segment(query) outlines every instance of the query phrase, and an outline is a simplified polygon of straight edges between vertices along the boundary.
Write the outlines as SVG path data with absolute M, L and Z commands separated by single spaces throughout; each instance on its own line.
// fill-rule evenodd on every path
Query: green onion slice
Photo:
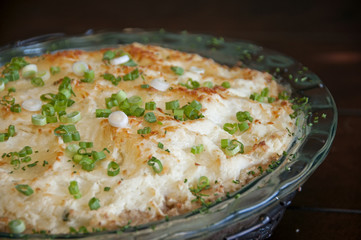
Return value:
M 45 85 L 45 84 L 42 78 L 40 77 L 33 77 L 31 80 L 32 85 L 39 87 L 41 87 Z
M 234 134 L 237 130 L 237 123 L 225 123 L 223 127 L 223 129 L 229 133 L 230 134 Z
M 156 103 L 153 101 L 145 103 L 145 110 L 155 110 L 156 106 Z
M 240 122 L 242 122 L 247 120 L 251 122 L 253 121 L 253 117 L 251 117 L 249 112 L 247 111 L 240 111 L 236 113 L 237 120 Z
M 172 66 L 171 69 L 176 75 L 183 75 L 184 73 L 184 69 L 180 67 L 174 66 Z
M 94 197 L 90 199 L 88 203 L 88 205 L 91 211 L 92 210 L 96 210 L 100 208 L 100 200 Z
M 78 146 L 80 145 L 74 144 L 70 144 L 66 147 L 65 151 L 68 156 L 73 157 L 78 151 L 80 147 Z
M 74 111 L 74 112 L 64 115 L 60 116 L 60 121 L 64 123 L 75 123 L 79 121 L 80 119 L 81 121 L 81 113 L 78 111 Z
M 249 126 L 247 122 L 246 121 L 241 123 L 240 124 L 239 122 L 238 127 L 241 132 L 245 131 L 249 129 Z
M 56 66 L 51 66 L 50 68 L 50 72 L 53 76 L 54 75 L 60 72 L 61 68 L 60 70 L 60 67 Z
M 153 157 L 149 160 L 148 160 L 147 164 L 152 167 L 154 172 L 157 173 L 161 173 L 163 169 L 163 166 L 160 160 L 152 156 Z
M 151 132 L 151 128 L 149 127 L 145 127 L 142 129 L 138 129 L 137 132 L 139 134 L 149 134 Z
M 11 233 L 19 234 L 20 233 L 24 232 L 26 228 L 24 221 L 20 219 L 18 219 L 10 221 L 8 225 Z
M 33 190 L 29 185 L 23 184 L 19 184 L 15 186 L 16 190 L 17 190 L 21 193 L 27 196 L 28 196 L 32 195 L 34 191 Z
M 197 186 L 199 189 L 203 189 L 209 186 L 209 179 L 205 176 L 201 176 L 198 180 Z
M 157 119 L 153 112 L 149 112 L 145 114 L 144 117 L 145 120 L 150 123 L 153 123 L 157 121 Z
M 93 146 L 93 142 L 79 142 L 79 147 L 82 148 L 92 148 Z
M 70 194 L 73 195 L 74 199 L 78 199 L 82 197 L 82 194 L 80 193 L 77 181 L 71 181 L 69 186 L 68 189 Z
M 141 97 L 137 96 L 133 96 L 129 98 L 128 97 L 128 102 L 132 105 L 137 105 L 137 106 L 141 105 L 142 101 Z
M 229 82 L 227 81 L 225 81 L 220 85 L 225 88 L 230 88 L 231 86 Z
M 119 166 L 116 162 L 113 161 L 109 163 L 107 168 L 107 172 L 108 176 L 114 176 L 118 175 L 120 171 L 120 167 Z
M 32 124 L 38 126 L 42 126 L 47 124 L 47 120 L 46 116 L 39 114 L 34 114 L 36 115 L 32 115 Z
M 195 154 L 199 154 L 204 151 L 204 147 L 203 144 L 199 144 L 201 145 L 193 146 L 191 149 L 191 153 Z
M 178 109 L 180 107 L 179 100 L 173 100 L 175 101 L 166 102 L 166 110 L 171 110 Z
M 105 118 L 110 117 L 108 116 L 112 113 L 111 109 L 96 109 L 96 118 Z

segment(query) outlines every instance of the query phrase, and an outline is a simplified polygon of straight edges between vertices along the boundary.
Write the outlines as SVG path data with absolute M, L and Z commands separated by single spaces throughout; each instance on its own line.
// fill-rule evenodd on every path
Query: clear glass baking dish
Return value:
M 309 101 L 306 107 L 302 109 L 304 117 L 300 123 L 294 139 L 287 153 L 279 159 L 277 168 L 255 179 L 238 191 L 227 195 L 222 201 L 213 205 L 206 211 L 202 209 L 161 221 L 153 222 L 144 225 L 123 227 L 116 231 L 107 231 L 82 234 L 17 234 L 0 233 L 0 239 L 16 239 L 20 238 L 33 239 L 72 239 L 76 238 L 93 239 L 241 239 L 263 239 L 269 237 L 272 231 L 282 217 L 284 211 L 291 201 L 297 189 L 301 186 L 323 161 L 328 153 L 335 135 L 337 123 L 337 111 L 335 103 L 330 93 L 316 74 L 313 73 L 300 63 L 289 57 L 243 40 L 230 40 L 202 34 L 178 33 L 171 33 L 163 31 L 145 31 L 137 29 L 127 29 L 122 32 L 106 32 L 94 34 L 91 30 L 81 36 L 67 36 L 61 33 L 44 35 L 21 41 L 0 48 L 0 66 L 6 64 L 13 56 L 36 56 L 41 54 L 69 49 L 95 50 L 135 42 L 158 45 L 164 47 L 195 53 L 214 59 L 216 62 L 230 66 L 239 66 L 248 67 L 271 73 L 278 82 L 288 87 L 292 93 L 292 97 L 307 97 Z

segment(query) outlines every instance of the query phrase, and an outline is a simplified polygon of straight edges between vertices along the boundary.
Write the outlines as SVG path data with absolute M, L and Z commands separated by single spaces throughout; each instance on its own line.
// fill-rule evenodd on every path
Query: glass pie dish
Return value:
M 215 203 L 207 209 L 200 209 L 171 218 L 136 226 L 128 225 L 113 231 L 105 231 L 80 234 L 49 234 L 45 233 L 21 234 L 0 233 L 0 239 L 16 239 L 20 238 L 33 239 L 66 239 L 70 238 L 99 239 L 249 239 L 264 239 L 270 236 L 294 196 L 297 189 L 301 186 L 323 161 L 327 155 L 335 135 L 337 123 L 337 112 L 335 103 L 330 93 L 317 76 L 301 64 L 289 57 L 243 40 L 226 40 L 203 34 L 175 33 L 169 33 L 162 30 L 158 31 L 144 31 L 136 29 L 128 29 L 123 32 L 107 32 L 94 34 L 91 30 L 82 36 L 66 36 L 62 33 L 39 36 L 0 48 L 0 65 L 3 65 L 15 56 L 36 56 L 49 52 L 54 52 L 69 49 L 94 50 L 137 42 L 145 44 L 151 44 L 187 52 L 199 54 L 204 57 L 213 58 L 216 62 L 229 66 L 241 66 L 268 72 L 273 75 L 278 82 L 291 90 L 294 104 L 303 117 L 299 121 L 297 130 L 287 152 L 277 162 L 278 167 L 256 178 L 238 191 L 228 194 L 221 202 Z

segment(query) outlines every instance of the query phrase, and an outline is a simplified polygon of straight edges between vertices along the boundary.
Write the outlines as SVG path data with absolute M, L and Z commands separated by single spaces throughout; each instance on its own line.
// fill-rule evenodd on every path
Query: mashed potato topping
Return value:
M 295 123 L 289 116 L 292 112 L 291 105 L 282 95 L 284 89 L 273 80 L 269 74 L 249 69 L 223 66 L 201 56 L 159 47 L 134 43 L 114 49 L 106 49 L 90 52 L 75 50 L 54 53 L 32 58 L 24 58 L 28 67 L 19 72 L 19 80 L 7 82 L 0 94 L 1 99 L 15 99 L 15 103 L 1 101 L 1 116 L 0 133 L 6 133 L 9 126 L 15 126 L 15 134 L 7 135 L 0 144 L 0 232 L 14 231 L 8 223 L 19 218 L 25 224 L 27 232 L 44 230 L 49 233 L 68 233 L 70 228 L 78 229 L 84 225 L 89 231 L 93 228 L 114 229 L 131 221 L 132 226 L 181 214 L 209 204 L 242 187 L 249 181 L 264 171 L 286 151 L 292 138 L 288 131 L 293 131 Z M 12 106 L 24 104 L 20 112 L 14 112 Z M 15 92 L 7 91 L 15 87 Z

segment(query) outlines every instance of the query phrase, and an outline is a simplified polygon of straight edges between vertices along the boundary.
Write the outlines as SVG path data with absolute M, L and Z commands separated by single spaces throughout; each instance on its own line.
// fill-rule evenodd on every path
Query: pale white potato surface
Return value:
M 126 224 L 131 220 L 132 226 L 184 213 L 200 207 L 200 201 L 191 201 L 196 198 L 189 189 L 197 187 L 198 179 L 202 176 L 209 178 L 210 188 L 203 192 L 210 196 L 203 198 L 208 202 L 224 196 L 228 192 L 236 191 L 260 173 L 259 168 L 266 170 L 271 162 L 277 160 L 288 147 L 292 139 L 287 129 L 293 131 L 295 123 L 289 116 L 292 112 L 290 103 L 276 98 L 283 88 L 276 83 L 269 74 L 247 69 L 226 67 L 200 56 L 154 46 L 135 44 L 120 46 L 138 66 L 131 66 L 107 64 L 102 60 L 105 50 L 90 52 L 76 51 L 65 51 L 34 58 L 25 58 L 28 63 L 36 64 L 38 71 L 48 70 L 52 66 L 59 66 L 61 71 L 47 79 L 43 87 L 34 87 L 29 80 L 22 77 L 16 82 L 9 82 L 0 97 L 6 95 L 8 87 L 16 87 L 16 92 L 12 94 L 19 104 L 29 99 L 39 99 L 42 94 L 57 93 L 60 82 L 66 76 L 72 79 L 71 86 L 76 96 L 71 97 L 75 102 L 66 112 L 81 111 L 82 119 L 75 124 L 82 141 L 90 141 L 95 144 L 91 150 L 100 151 L 105 148 L 110 151 L 103 160 L 97 162 L 93 171 L 85 171 L 65 153 L 66 146 L 76 142 L 66 143 L 59 137 L 54 135 L 54 129 L 65 123 L 58 122 L 40 126 L 32 125 L 31 116 L 42 111 L 32 112 L 22 109 L 21 113 L 14 113 L 4 106 L 0 106 L 0 132 L 6 132 L 9 125 L 16 126 L 16 135 L 0 143 L 0 154 L 19 151 L 25 146 L 30 146 L 33 151 L 31 163 L 21 163 L 20 169 L 15 169 L 7 157 L 0 158 L 0 231 L 9 231 L 8 224 L 11 220 L 22 219 L 26 225 L 26 232 L 45 230 L 50 233 L 68 233 L 70 227 L 104 228 L 113 229 Z M 106 118 L 95 118 L 95 109 L 105 109 L 105 99 L 122 89 L 130 97 L 138 94 L 144 103 L 154 101 L 157 107 L 153 112 L 157 118 L 157 123 L 148 123 L 143 117 L 129 116 L 127 127 L 119 128 L 111 126 Z M 203 118 L 183 121 L 175 120 L 170 110 L 166 110 L 164 103 L 178 99 L 181 107 L 194 100 L 201 102 Z M 225 123 L 238 123 L 236 116 L 237 111 L 248 111 L 253 118 L 245 132 L 238 131 L 232 135 L 222 129 Z M 72 66 L 77 61 L 84 61 L 95 74 L 94 83 L 81 82 L 82 77 L 73 73 Z M 221 139 L 236 139 L 244 144 L 244 153 L 228 157 L 221 147 Z M 116 86 L 101 76 L 105 73 L 123 76 L 137 68 L 141 74 L 134 81 L 121 81 Z M 260 93 L 265 87 L 269 88 L 270 96 L 276 99 L 273 103 L 252 101 L 249 97 L 252 93 Z M 171 86 L 166 92 L 140 86 L 158 78 L 164 79 Z M 75 199 L 68 191 L 69 181 L 77 181 L 82 198 Z M 162 172 L 158 174 L 146 163 L 153 156 L 160 160 L 163 166 Z M 120 165 L 120 173 L 116 176 L 107 176 L 107 166 L 112 160 Z M 27 197 L 14 188 L 19 184 L 28 184 L 35 192 Z M 189 78 L 199 82 L 201 87 L 197 89 L 188 89 L 178 83 L 186 83 Z M 88 203 L 93 196 L 100 200 L 100 209 L 90 210 Z M 191 154 L 191 147 L 202 144 L 205 150 L 199 154 Z M 173 65 L 184 69 L 183 75 L 177 75 L 170 69 Z M 151 133 L 142 135 L 136 131 L 145 127 L 151 127 Z M 202 87 L 207 80 L 213 82 L 214 88 Z M 232 86 L 227 89 L 220 86 L 225 80 Z M 159 142 L 164 145 L 163 150 L 157 146 Z M 31 167 L 26 166 L 35 162 L 37 166 Z M 104 187 L 110 187 L 110 191 L 104 191 Z M 120 110 L 114 106 L 112 112 Z

